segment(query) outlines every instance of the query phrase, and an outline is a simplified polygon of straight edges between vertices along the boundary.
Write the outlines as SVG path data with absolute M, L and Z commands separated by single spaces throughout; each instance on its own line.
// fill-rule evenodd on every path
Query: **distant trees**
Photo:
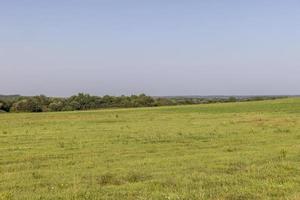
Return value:
M 233 96 L 232 96 L 228 98 L 228 101 L 231 102 L 236 102 L 237 100 L 237 98 Z
M 62 101 L 58 100 L 54 100 L 54 101 L 50 103 L 48 107 L 49 109 L 49 111 L 62 111 L 64 107 L 64 103 Z
M 1 100 L 0 101 L 0 111 L 5 112 L 9 112 L 10 111 L 11 103 L 9 101 Z
M 6 97 L 2 98 L 0 97 L 0 112 L 32 112 L 63 111 L 86 110 L 91 109 L 114 108 L 142 107 L 144 107 L 174 105 L 199 104 L 207 103 L 224 102 L 232 102 L 241 101 L 258 100 L 273 99 L 276 97 L 261 97 L 245 98 L 243 99 L 234 97 L 224 98 L 207 98 L 189 97 L 191 98 L 183 97 L 158 97 L 156 98 L 148 96 L 144 94 L 127 96 L 122 95 L 117 97 L 113 96 L 106 95 L 102 97 L 96 96 L 92 96 L 88 94 L 83 93 L 79 93 L 68 98 L 59 98 L 47 97 L 43 95 L 30 97 L 18 96 L 14 96 L 10 98 Z
M 125 107 L 141 107 L 156 106 L 157 104 L 154 98 L 144 95 L 146 94 L 127 96 L 119 96 L 121 97 L 109 96 L 107 95 L 102 97 L 96 96 L 92 96 L 88 94 L 83 93 L 79 93 L 68 98 L 55 98 L 47 97 L 43 95 L 30 97 L 20 97 L 8 100 L 0 100 L 0 110 L 7 112 L 35 112 L 58 111 L 70 111 L 79 110 L 98 109 L 102 108 Z
M 12 104 L 10 111 L 15 112 L 42 112 L 43 110 L 43 105 L 34 98 L 25 98 L 27 99 L 22 99 Z
M 173 100 L 166 98 L 157 98 L 155 102 L 156 106 L 161 106 L 170 105 L 168 106 L 172 105 L 176 105 L 176 102 Z

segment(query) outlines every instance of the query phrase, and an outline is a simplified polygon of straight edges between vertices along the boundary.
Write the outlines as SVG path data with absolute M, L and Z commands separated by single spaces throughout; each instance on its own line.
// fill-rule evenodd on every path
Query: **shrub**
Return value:
M 42 112 L 42 105 L 41 105 L 33 98 L 26 98 L 28 99 L 23 99 L 18 101 L 12 105 L 11 110 L 11 111 L 16 112 Z

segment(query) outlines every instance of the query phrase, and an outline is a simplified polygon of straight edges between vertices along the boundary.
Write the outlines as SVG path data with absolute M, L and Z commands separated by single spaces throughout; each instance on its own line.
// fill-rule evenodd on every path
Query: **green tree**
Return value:
M 64 106 L 64 104 L 60 101 L 55 101 L 51 103 L 50 103 L 48 107 L 50 111 L 62 111 Z
M 32 98 L 24 98 L 26 99 L 22 99 L 14 103 L 11 108 L 11 111 L 16 112 L 41 112 L 43 111 L 42 106 L 36 99 Z

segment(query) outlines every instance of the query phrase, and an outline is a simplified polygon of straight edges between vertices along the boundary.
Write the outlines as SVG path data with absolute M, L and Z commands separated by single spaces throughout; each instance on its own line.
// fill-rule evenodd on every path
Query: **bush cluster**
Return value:
M 144 95 L 146 94 L 127 96 L 119 96 L 121 97 L 109 96 L 108 95 L 101 97 L 88 95 L 90 94 L 78 93 L 80 94 L 65 98 L 61 98 L 47 97 L 43 95 L 30 97 L 20 97 L 12 99 L 0 99 L 0 110 L 7 112 L 36 112 L 59 111 L 65 111 L 84 110 L 104 108 L 123 107 L 141 107 L 156 106 L 156 101 L 151 97 Z
M 28 97 L 20 96 L 12 98 L 0 98 L 0 112 L 33 112 L 64 111 L 87 110 L 91 109 L 112 108 L 146 107 L 159 106 L 174 105 L 197 104 L 224 102 L 249 101 L 250 100 L 262 100 L 274 98 L 275 97 L 261 97 L 245 98 L 243 99 L 234 97 L 226 98 L 201 98 L 195 97 L 191 98 L 181 97 L 151 97 L 144 94 L 127 96 L 109 96 L 107 95 L 102 97 L 98 96 L 94 96 L 84 93 L 80 93 L 67 98 L 48 97 L 44 95 Z

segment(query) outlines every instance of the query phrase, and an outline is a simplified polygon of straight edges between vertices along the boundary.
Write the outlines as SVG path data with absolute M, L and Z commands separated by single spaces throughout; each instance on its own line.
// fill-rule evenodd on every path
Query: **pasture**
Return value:
M 88 199 L 131 200 L 196 200 L 217 199 L 221 200 L 264 199 L 284 199 L 295 200 L 300 199 L 300 98 L 295 98 L 252 102 L 146 108 L 97 110 L 93 111 L 37 113 L 0 114 L 0 200 L 20 199 L 25 200 L 51 199 L 74 200 Z

